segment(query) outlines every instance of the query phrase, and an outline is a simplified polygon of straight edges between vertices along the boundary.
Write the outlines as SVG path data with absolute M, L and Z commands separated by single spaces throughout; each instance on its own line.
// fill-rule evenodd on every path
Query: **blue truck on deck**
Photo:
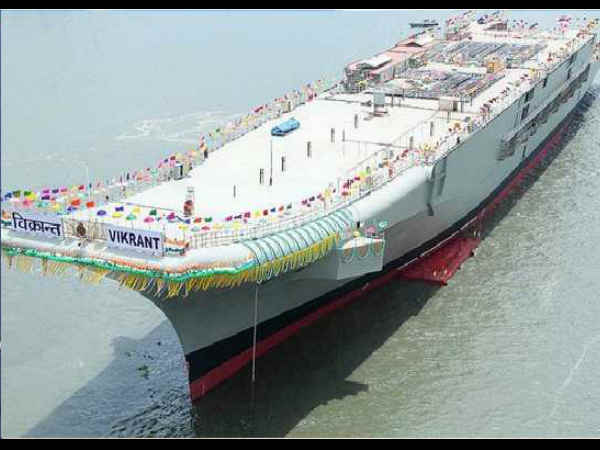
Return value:
M 299 128 L 300 124 L 296 119 L 290 117 L 290 119 L 272 128 L 271 133 L 272 136 L 284 136 L 295 129 Z

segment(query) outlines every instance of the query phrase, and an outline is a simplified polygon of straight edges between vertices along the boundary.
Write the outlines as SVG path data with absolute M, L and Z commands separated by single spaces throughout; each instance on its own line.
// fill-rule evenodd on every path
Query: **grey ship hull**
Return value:
M 351 297 L 371 280 L 419 255 L 463 225 L 483 208 L 527 163 L 570 114 L 588 89 L 597 74 L 600 64 L 592 61 L 587 80 L 540 125 L 525 145 L 519 145 L 511 156 L 498 160 L 502 137 L 519 125 L 525 100 L 523 95 L 504 111 L 437 163 L 431 177 L 420 180 L 410 192 L 391 203 L 381 215 L 392 218 L 392 226 L 385 231 L 384 272 L 352 279 L 334 280 L 318 278 L 319 263 L 301 270 L 276 277 L 259 287 L 258 304 L 257 341 L 261 354 L 311 320 L 342 304 L 338 299 Z M 255 320 L 255 285 L 246 284 L 236 288 L 196 292 L 187 297 L 174 299 L 158 298 L 148 292 L 144 294 L 163 311 L 174 327 L 181 342 L 188 364 L 192 399 L 198 398 L 251 360 Z M 557 96 L 569 86 L 568 70 L 578 73 L 591 61 L 591 45 L 581 49 L 574 64 L 563 63 L 549 74 L 545 88 L 536 88 L 534 97 L 528 101 L 531 110 L 549 98 Z M 371 195 L 389 196 L 394 184 L 389 184 Z M 446 177 L 438 176 L 443 163 Z

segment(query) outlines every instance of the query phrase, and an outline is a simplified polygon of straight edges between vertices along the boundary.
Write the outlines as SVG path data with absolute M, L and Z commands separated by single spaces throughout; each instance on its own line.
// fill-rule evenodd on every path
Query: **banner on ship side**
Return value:
M 12 230 L 37 235 L 42 235 L 47 237 L 60 238 L 63 234 L 63 229 L 62 222 L 58 216 L 20 210 L 20 211 L 10 211 L 10 219 L 5 220 L 5 214 L 3 211 L 3 217 L 2 224 Z
M 125 249 L 161 256 L 163 255 L 163 250 L 164 238 L 162 233 L 157 231 L 141 230 L 110 225 L 106 224 L 106 238 L 109 247 Z

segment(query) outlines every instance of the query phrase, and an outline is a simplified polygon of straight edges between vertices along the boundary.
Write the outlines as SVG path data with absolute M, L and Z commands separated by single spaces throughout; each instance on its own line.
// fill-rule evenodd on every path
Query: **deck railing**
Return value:
M 234 228 L 193 232 L 186 230 L 179 230 L 156 223 L 148 225 L 148 229 L 157 230 L 162 229 L 168 242 L 182 242 L 189 248 L 200 248 L 222 246 L 250 239 L 254 239 L 290 229 L 318 219 L 361 200 L 414 167 L 432 165 L 447 154 L 460 143 L 482 128 L 509 107 L 544 76 L 560 64 L 572 53 L 577 50 L 587 41 L 587 37 L 577 37 L 567 46 L 551 64 L 543 64 L 543 69 L 536 72 L 536 76 L 523 80 L 509 92 L 500 96 L 496 95 L 496 100 L 488 105 L 483 114 L 477 115 L 470 121 L 440 137 L 429 136 L 411 145 L 394 145 L 405 140 L 407 132 L 388 145 L 382 144 L 372 144 L 376 149 L 368 156 L 346 171 L 344 175 L 328 185 L 337 187 L 328 198 L 314 202 L 309 206 L 297 205 L 290 214 L 273 221 L 265 216 L 261 220 Z M 90 238 L 102 240 L 106 235 L 103 223 L 96 220 L 90 222 Z M 78 221 L 70 216 L 63 216 L 66 229 L 73 230 Z M 427 125 L 432 116 L 416 125 Z
M 543 71 L 537 71 L 535 76 L 522 80 L 506 94 L 497 97 L 496 101 L 490 103 L 486 113 L 475 117 L 471 122 L 441 137 L 435 138 L 426 138 L 420 143 L 415 143 L 413 149 L 406 146 L 373 144 L 378 149 L 345 172 L 347 176 L 343 181 L 354 180 L 358 173 L 369 167 L 370 171 L 369 175 L 360 177 L 359 188 L 349 189 L 344 197 L 339 188 L 330 201 L 301 211 L 272 223 L 266 222 L 251 225 L 239 230 L 224 230 L 193 233 L 184 233 L 180 238 L 189 241 L 191 248 L 211 247 L 230 244 L 248 239 L 258 238 L 296 227 L 325 216 L 361 200 L 415 166 L 429 166 L 445 156 L 454 148 L 482 128 L 512 105 L 521 96 L 530 89 L 544 76 L 562 62 L 570 54 L 581 47 L 587 39 L 579 38 L 561 55 L 560 60 L 546 66 Z M 431 118 L 423 120 L 417 126 L 427 125 Z M 405 156 L 400 155 L 408 150 Z M 407 137 L 405 132 L 402 137 Z

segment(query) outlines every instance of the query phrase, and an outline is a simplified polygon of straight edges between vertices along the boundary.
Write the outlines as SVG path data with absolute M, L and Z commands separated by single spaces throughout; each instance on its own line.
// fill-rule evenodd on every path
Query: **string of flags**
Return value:
M 31 208 L 60 215 L 68 215 L 84 209 L 90 209 L 100 221 L 110 218 L 153 226 L 157 224 L 176 224 L 179 230 L 194 232 L 216 231 L 224 229 L 238 229 L 243 226 L 257 224 L 266 218 L 276 220 L 286 217 L 299 210 L 318 207 L 336 194 L 336 201 L 343 201 L 361 189 L 365 182 L 371 184 L 370 174 L 362 171 L 342 182 L 338 189 L 329 188 L 320 193 L 306 197 L 298 202 L 279 205 L 261 209 L 232 212 L 221 218 L 208 217 L 182 217 L 173 211 L 161 210 L 136 206 L 117 205 L 109 208 L 110 203 L 118 202 L 140 188 L 145 188 L 170 179 L 172 169 L 179 164 L 187 164 L 191 167 L 217 148 L 259 126 L 264 122 L 304 102 L 312 100 L 319 94 L 335 85 L 336 81 L 332 79 L 319 81 L 275 99 L 270 103 L 253 108 L 251 112 L 200 137 L 197 148 L 186 152 L 173 154 L 159 161 L 156 167 L 127 172 L 113 178 L 92 183 L 35 190 L 16 190 L 0 194 L 0 201 L 9 203 L 10 209 Z M 427 149 L 422 148 L 410 154 L 413 163 L 421 163 L 427 160 Z M 6 224 L 10 220 L 2 209 L 2 223 Z M 396 170 L 392 165 L 388 166 L 390 178 Z M 570 19 L 559 20 L 560 24 L 570 22 Z M 474 126 L 482 125 L 475 119 Z

